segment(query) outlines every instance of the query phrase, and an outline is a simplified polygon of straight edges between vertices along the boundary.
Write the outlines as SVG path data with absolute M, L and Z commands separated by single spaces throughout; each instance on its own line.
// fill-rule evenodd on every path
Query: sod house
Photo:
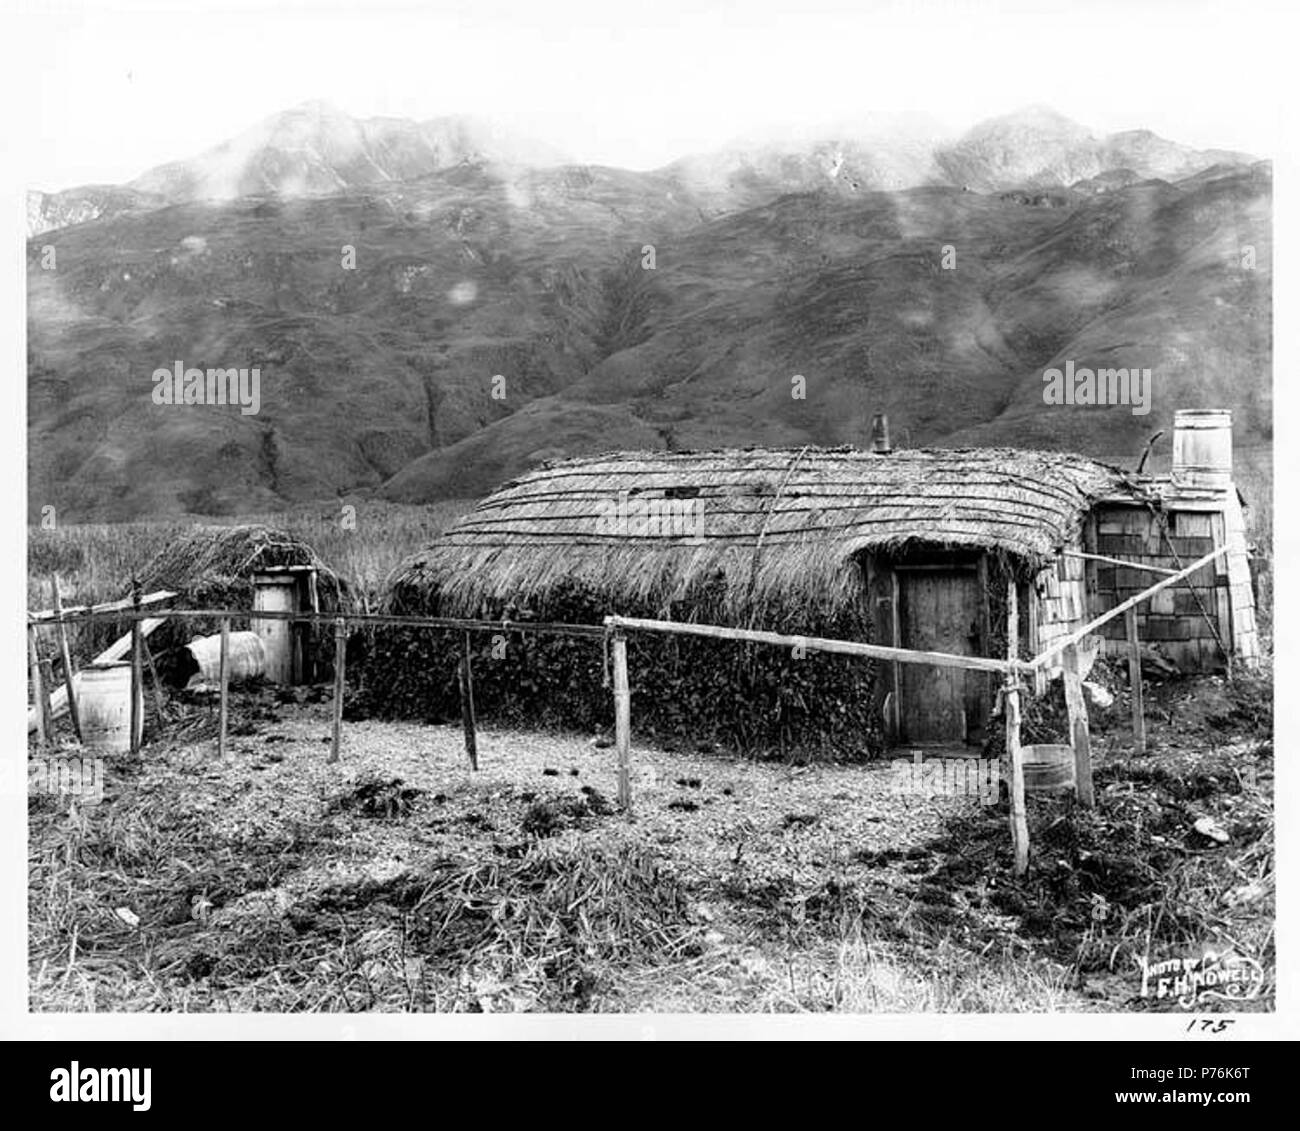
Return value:
M 798 449 L 620 453 L 552 462 L 500 488 L 393 575 L 388 606 L 395 611 L 451 616 L 596 622 L 609 612 L 859 639 L 911 649 L 1005 657 L 1007 581 L 1018 585 L 1020 656 L 1029 657 L 1102 611 L 1227 541 L 1233 550 L 1140 612 L 1143 641 L 1186 671 L 1220 668 L 1231 655 L 1253 660 L 1257 649 L 1240 501 L 1229 480 L 1192 486 L 1178 470 L 1167 480 L 1137 476 L 1075 454 L 1001 449 L 878 451 L 806 448 Z M 683 660 L 679 650 L 698 642 L 660 641 L 640 643 L 637 718 L 652 717 L 663 696 L 695 705 L 679 721 L 717 729 L 724 716 L 752 713 L 743 730 L 756 745 L 784 745 L 784 728 L 822 733 L 829 718 L 843 719 L 832 745 L 984 745 L 996 691 L 986 672 L 835 657 L 838 675 L 813 674 L 780 650 L 779 667 L 729 683 L 725 675 L 743 645 L 698 641 L 714 650 Z M 543 710 L 557 705 L 576 680 L 591 679 L 602 704 L 599 671 L 542 686 Z M 656 686 L 645 665 L 673 663 L 675 677 Z M 730 696 L 707 694 L 721 680 Z M 529 707 L 515 694 L 513 706 L 526 715 Z

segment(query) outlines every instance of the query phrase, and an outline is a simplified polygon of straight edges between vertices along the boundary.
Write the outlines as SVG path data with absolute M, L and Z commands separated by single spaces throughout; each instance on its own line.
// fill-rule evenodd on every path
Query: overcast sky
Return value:
M 1273 156 L 1280 119 L 1275 94 L 1294 65 L 1282 58 L 1283 41 L 1259 19 L 1273 6 L 1262 0 L 1208 3 L 1191 0 L 1007 0 L 865 0 L 841 4 L 659 0 L 654 3 L 459 0 L 396 8 L 374 3 L 180 3 L 170 0 L 112 14 L 104 4 L 56 4 L 61 14 L 23 17 L 27 143 L 22 158 L 29 186 L 51 190 L 84 183 L 127 181 L 157 163 L 192 155 L 291 105 L 321 97 L 355 116 L 390 115 L 421 119 L 454 112 L 487 116 L 553 144 L 580 161 L 646 169 L 755 131 L 840 121 L 871 113 L 919 113 L 956 129 L 1031 103 L 1048 104 L 1098 133 L 1142 126 L 1184 143 Z M 31 1 L 29 9 L 47 13 L 52 0 Z

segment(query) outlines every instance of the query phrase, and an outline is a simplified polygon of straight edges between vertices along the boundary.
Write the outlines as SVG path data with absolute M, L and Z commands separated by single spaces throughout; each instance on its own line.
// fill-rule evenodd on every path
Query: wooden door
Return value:
M 899 569 L 899 625 L 902 648 L 968 655 L 978 654 L 980 647 L 980 620 L 981 596 L 975 569 Z M 978 673 L 969 673 L 964 669 L 909 663 L 900 665 L 901 689 L 899 710 L 900 740 L 912 744 L 963 743 L 974 738 L 983 726 L 981 699 L 978 689 Z

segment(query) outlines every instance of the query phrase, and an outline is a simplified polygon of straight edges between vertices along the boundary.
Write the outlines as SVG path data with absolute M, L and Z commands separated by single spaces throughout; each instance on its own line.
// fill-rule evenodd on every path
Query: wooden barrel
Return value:
M 1230 410 L 1180 410 L 1175 413 L 1173 446 L 1172 479 L 1177 486 L 1202 488 L 1227 489 L 1232 483 L 1232 423 Z
M 262 638 L 254 631 L 239 631 L 229 633 L 228 652 L 228 677 L 231 683 L 239 683 L 265 674 L 266 664 L 265 648 Z M 204 682 L 215 686 L 219 682 L 221 636 L 217 635 L 194 638 L 185 646 L 199 666 L 199 678 Z
M 1074 752 L 1072 746 L 1053 744 L 1023 746 L 1024 773 L 1026 793 L 1051 793 L 1074 790 L 1076 782 Z
M 130 751 L 131 685 L 131 665 L 127 661 L 87 665 L 79 674 L 78 706 L 83 742 L 86 746 L 113 753 L 126 753 Z M 143 725 L 142 687 L 137 692 L 139 730 Z
M 253 630 L 261 638 L 264 650 L 265 676 L 269 682 L 284 685 L 295 683 L 295 657 L 293 624 L 287 620 L 258 618 L 254 616 L 250 622 Z M 297 581 L 292 573 L 265 573 L 254 576 L 254 609 L 281 612 L 297 612 Z

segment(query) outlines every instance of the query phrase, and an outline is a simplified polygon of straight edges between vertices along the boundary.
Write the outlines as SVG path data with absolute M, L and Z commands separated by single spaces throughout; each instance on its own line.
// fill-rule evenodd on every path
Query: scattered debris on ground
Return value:
M 1273 844 L 1271 720 L 1258 697 L 1221 681 L 1174 681 L 1152 693 L 1148 755 L 1133 758 L 1122 727 L 1097 727 L 1095 810 L 1064 800 L 1030 799 L 1032 867 L 1023 879 L 1012 877 L 1005 802 L 893 793 L 887 764 L 793 766 L 633 744 L 631 812 L 615 806 L 616 760 L 611 749 L 574 736 L 481 729 L 478 773 L 469 772 L 458 727 L 362 721 L 346 725 L 341 762 L 328 763 L 329 704 L 253 691 L 233 696 L 230 757 L 216 761 L 214 732 L 181 718 L 136 758 L 111 759 L 98 806 L 35 793 L 29 802 L 31 1007 L 35 1010 L 661 1010 L 1117 1010 L 1175 1008 L 1139 998 L 1140 964 L 1233 947 L 1267 970 L 1268 984 L 1250 1008 L 1272 1008 Z

